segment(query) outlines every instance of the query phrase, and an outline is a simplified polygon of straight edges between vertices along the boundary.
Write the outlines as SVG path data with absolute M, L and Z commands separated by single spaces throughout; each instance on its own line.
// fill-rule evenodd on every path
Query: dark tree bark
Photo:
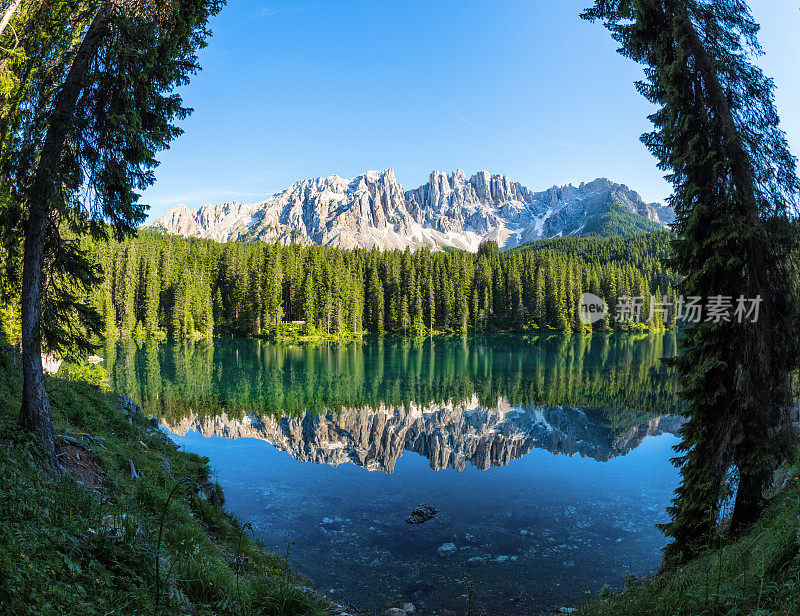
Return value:
M 47 212 L 41 208 L 31 208 L 25 230 L 25 247 L 23 261 L 23 281 L 21 299 L 21 322 L 23 385 L 23 397 L 20 422 L 23 427 L 40 434 L 50 468 L 54 470 L 58 468 L 55 452 L 54 434 L 51 410 L 45 387 L 41 355 L 41 336 L 39 327 L 41 311 L 44 242 L 47 223 Z
M 4 13 L 2 19 L 0 19 L 0 37 L 3 32 L 10 22 L 15 12 L 18 8 L 21 3 L 21 0 L 13 0 Z
M 72 117 L 81 92 L 85 86 L 91 63 L 99 48 L 110 17 L 110 8 L 107 3 L 102 5 L 92 22 L 75 56 L 67 76 L 55 101 L 48 130 L 27 201 L 28 215 L 24 228 L 23 276 L 21 298 L 23 392 L 20 423 L 24 428 L 38 432 L 41 437 L 50 469 L 59 469 L 55 454 L 54 432 L 51 410 L 45 387 L 41 356 L 41 328 L 42 300 L 44 285 L 45 241 L 52 212 L 60 191 L 61 156 L 68 136 Z
M 758 322 L 742 325 L 749 330 L 741 354 L 751 362 L 744 373 L 751 391 L 760 391 L 762 404 L 766 411 L 753 428 L 761 434 L 756 437 L 765 440 L 772 438 L 771 432 L 780 428 L 774 424 L 785 409 L 780 408 L 783 403 L 776 394 L 782 383 L 775 373 L 775 354 L 780 341 L 775 339 L 774 329 L 778 320 L 774 318 L 772 290 L 766 276 L 768 260 L 767 248 L 762 237 L 756 236 L 750 240 L 746 257 L 750 297 L 764 297 L 763 308 Z M 684 32 L 706 88 L 709 101 L 726 137 L 725 145 L 742 210 L 751 224 L 757 224 L 759 209 L 756 196 L 756 189 L 751 160 L 744 148 L 724 90 L 717 75 L 717 71 L 696 29 L 688 18 L 682 20 Z M 764 508 L 763 492 L 772 475 L 762 469 L 751 469 L 737 465 L 740 474 L 731 522 L 731 530 L 736 531 L 756 521 Z

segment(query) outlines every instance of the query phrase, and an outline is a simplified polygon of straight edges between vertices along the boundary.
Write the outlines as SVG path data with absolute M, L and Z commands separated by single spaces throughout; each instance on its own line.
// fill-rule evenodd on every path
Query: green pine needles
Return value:
M 674 541 L 667 549 L 667 562 L 681 562 L 697 555 L 717 532 L 723 500 L 734 498 L 731 524 L 734 531 L 757 520 L 764 505 L 763 495 L 775 469 L 796 453 L 791 425 L 792 400 L 791 376 L 798 362 L 797 295 L 793 270 L 797 253 L 797 228 L 793 218 L 800 188 L 791 156 L 773 102 L 773 84 L 751 61 L 760 51 L 756 36 L 759 28 L 742 0 L 597 0 L 583 17 L 604 22 L 620 45 L 621 54 L 645 65 L 645 78 L 636 88 L 659 109 L 650 117 L 655 129 L 641 138 L 675 187 L 671 202 L 677 214 L 670 266 L 683 278 L 678 290 L 685 295 L 761 298 L 761 312 L 757 323 L 703 322 L 686 329 L 681 357 L 676 361 L 689 416 L 675 462 L 681 469 L 682 481 L 670 510 L 672 521 L 663 528 Z
M 483 246 L 479 252 L 386 251 L 261 243 L 220 243 L 140 231 L 136 237 L 99 242 L 85 237 L 81 246 L 103 274 L 104 284 L 94 286 L 82 299 L 101 314 L 106 337 L 153 337 L 198 338 L 223 335 L 278 337 L 300 328 L 310 336 L 348 337 L 366 332 L 427 336 L 433 333 L 587 331 L 578 319 L 577 300 L 584 291 L 603 297 L 612 310 L 607 318 L 594 324 L 594 330 L 662 331 L 674 326 L 657 314 L 649 322 L 632 324 L 614 322 L 618 298 L 627 295 L 662 296 L 672 292 L 676 278 L 663 263 L 669 251 L 670 233 L 644 234 L 629 238 L 561 238 L 534 243 L 510 252 L 499 253 L 496 244 Z M 6 310 L 14 313 L 14 298 L 10 298 Z M 644 322 L 650 314 L 646 304 L 641 313 Z

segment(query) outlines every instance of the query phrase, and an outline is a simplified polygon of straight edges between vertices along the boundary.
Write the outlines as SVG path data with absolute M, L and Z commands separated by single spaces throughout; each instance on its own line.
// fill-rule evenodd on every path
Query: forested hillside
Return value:
M 92 289 L 90 299 L 103 317 L 107 336 L 166 335 L 181 337 L 220 335 L 254 336 L 275 333 L 275 324 L 302 320 L 324 334 L 397 332 L 422 335 L 434 332 L 580 330 L 576 307 L 580 293 L 591 292 L 605 299 L 614 312 L 619 295 L 645 296 L 643 321 L 650 315 L 649 297 L 671 294 L 671 278 L 661 262 L 670 248 L 668 232 L 625 238 L 562 238 L 531 243 L 511 252 L 500 253 L 495 243 L 483 243 L 478 253 L 352 249 L 260 243 L 222 243 L 140 231 L 137 237 L 123 241 L 93 242 L 84 239 L 84 247 L 103 272 L 104 282 Z M 663 318 L 657 313 L 647 328 L 663 329 Z M 6 306 L 5 329 L 13 329 L 12 311 Z M 611 316 L 595 327 L 621 327 Z
M 92 299 L 104 318 L 107 335 L 163 332 L 176 336 L 223 334 L 262 335 L 281 322 L 304 321 L 327 333 L 356 332 L 398 332 L 424 334 L 434 331 L 469 332 L 544 328 L 562 330 L 579 329 L 576 307 L 579 294 L 588 291 L 604 298 L 613 309 L 620 295 L 660 296 L 670 291 L 670 277 L 662 264 L 670 243 L 668 232 L 625 239 L 559 239 L 534 243 L 511 253 L 500 253 L 494 243 L 483 244 L 477 254 L 462 252 L 347 250 L 314 246 L 228 243 L 177 238 L 143 231 L 135 238 L 119 243 L 114 241 L 87 246 L 105 274 L 105 283 L 94 290 Z M 609 318 L 602 326 L 616 325 Z M 643 315 L 650 313 L 646 300 Z
M 663 231 L 662 225 L 632 212 L 621 204 L 614 202 L 607 211 L 588 221 L 582 229 L 579 235 L 587 237 L 630 237 L 642 233 Z

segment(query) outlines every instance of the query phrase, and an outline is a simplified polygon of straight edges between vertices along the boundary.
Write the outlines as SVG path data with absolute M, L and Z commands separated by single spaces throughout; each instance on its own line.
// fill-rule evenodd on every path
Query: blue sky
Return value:
M 383 1 L 277 1 L 233 0 L 212 23 L 214 37 L 200 55 L 203 70 L 180 92 L 194 113 L 180 124 L 186 131 L 160 159 L 156 183 L 143 196 L 153 219 L 180 202 L 191 207 L 228 200 L 258 201 L 302 178 L 336 174 L 347 178 L 369 169 L 393 168 L 405 189 L 422 185 L 433 168 L 449 172 L 462 167 L 468 175 L 482 169 L 506 174 L 536 189 L 604 176 L 629 185 L 649 201 L 663 200 L 671 190 L 637 137 L 649 128 L 649 105 L 634 90 L 633 81 L 641 76 L 641 68 L 615 53 L 616 45 L 601 25 L 581 21 L 577 15 L 591 0 Z M 766 54 L 759 63 L 776 81 L 778 108 L 795 155 L 800 154 L 800 2 L 793 0 L 751 0 L 751 7 L 762 28 L 762 41 Z

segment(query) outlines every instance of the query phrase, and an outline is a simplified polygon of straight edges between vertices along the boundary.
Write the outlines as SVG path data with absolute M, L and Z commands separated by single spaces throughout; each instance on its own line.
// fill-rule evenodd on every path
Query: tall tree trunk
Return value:
M 42 208 L 31 208 L 25 231 L 25 245 L 23 263 L 23 281 L 21 299 L 21 326 L 23 382 L 23 397 L 20 422 L 23 427 L 40 434 L 50 468 L 54 470 L 58 468 L 55 453 L 54 433 L 51 410 L 46 390 L 42 366 L 40 325 L 44 243 L 47 225 L 47 212 Z
M 745 475 L 741 477 L 737 489 L 737 493 L 731 518 L 731 529 L 734 530 L 744 527 L 756 521 L 760 515 L 765 501 L 763 497 L 763 491 L 765 487 L 765 482 L 762 477 Z
M 727 138 L 725 145 L 730 160 L 733 177 L 740 194 L 744 199 L 744 203 L 756 219 L 758 210 L 755 192 L 756 188 L 750 159 L 742 144 L 742 138 L 731 111 L 726 94 L 718 77 L 716 67 L 690 18 L 687 14 L 681 21 L 688 44 L 703 80 L 711 106 Z
M 78 98 L 85 85 L 91 62 L 98 50 L 110 17 L 110 6 L 104 3 L 95 16 L 76 54 L 66 78 L 56 99 L 34 179 L 27 201 L 28 215 L 24 230 L 23 278 L 21 296 L 23 395 L 20 423 L 24 428 L 37 431 L 41 436 L 50 468 L 57 470 L 51 409 L 45 387 L 41 356 L 41 313 L 44 278 L 43 270 L 45 261 L 44 246 L 53 204 L 59 194 L 61 158 Z
M 15 12 L 18 8 L 22 0 L 13 0 L 12 2 L 6 10 L 0 22 L 0 36 L 2 36 L 3 32 L 10 22 Z
M 759 443 L 776 438 L 775 433 L 782 428 L 775 424 L 786 410 L 780 407 L 787 403 L 777 395 L 790 373 L 777 374 L 775 363 L 766 359 L 776 356 L 775 328 L 779 327 L 780 317 L 774 313 L 772 292 L 767 275 L 770 264 L 767 247 L 762 236 L 754 236 L 748 242 L 746 254 L 742 255 L 746 265 L 743 293 L 750 298 L 761 297 L 763 301 L 758 321 L 741 325 L 747 329 L 739 351 L 742 363 L 746 365 L 744 387 L 761 401 L 758 420 L 751 423 L 747 436 L 751 442 L 740 443 L 736 447 L 747 450 L 754 442 Z M 759 224 L 759 211 L 752 162 L 742 143 L 742 136 L 733 116 L 725 91 L 718 77 L 717 68 L 688 15 L 682 22 L 684 34 L 703 80 L 711 107 L 721 126 L 726 139 L 725 146 L 740 203 L 742 217 L 751 225 Z M 740 478 L 730 528 L 735 531 L 757 520 L 765 503 L 762 494 L 772 476 L 762 468 L 752 469 L 739 467 Z M 738 412 L 748 414 L 753 411 L 745 409 Z

